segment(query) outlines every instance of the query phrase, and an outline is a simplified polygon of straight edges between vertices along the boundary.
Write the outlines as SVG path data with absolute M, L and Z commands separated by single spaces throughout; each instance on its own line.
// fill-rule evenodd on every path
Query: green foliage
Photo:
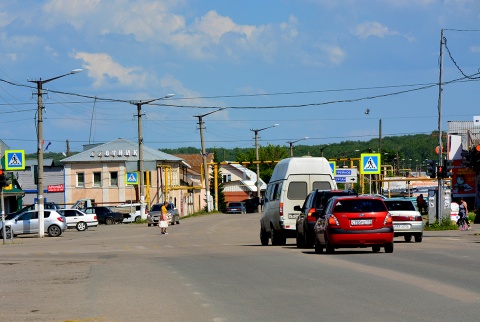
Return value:
M 259 161 L 278 161 L 285 158 L 289 158 L 289 153 L 286 147 L 284 147 L 277 145 L 272 145 L 270 144 L 264 147 L 259 147 Z M 260 164 L 260 177 L 264 182 L 268 183 L 273 173 L 274 168 L 276 164 L 273 162 L 269 164 Z M 247 150 L 243 152 L 238 151 L 236 158 L 236 162 L 249 161 L 251 162 L 256 160 L 256 153 L 254 148 Z M 246 166 L 247 168 L 256 173 L 257 168 L 256 164 L 251 164 Z
M 437 221 L 430 225 L 425 225 L 424 230 L 429 231 L 448 230 L 458 230 L 458 228 L 457 224 L 452 222 L 451 219 L 446 217 L 441 220 L 441 222 Z

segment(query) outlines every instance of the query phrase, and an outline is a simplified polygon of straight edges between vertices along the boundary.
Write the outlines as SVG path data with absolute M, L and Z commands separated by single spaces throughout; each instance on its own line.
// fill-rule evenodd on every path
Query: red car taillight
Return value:
M 386 225 L 392 225 L 392 216 L 390 214 L 386 214 L 388 215 L 386 216 L 383 224 Z
M 307 216 L 307 222 L 316 222 L 317 218 L 312 214 L 317 210 L 314 208 L 312 208 L 308 211 Z
M 328 225 L 331 226 L 340 226 L 340 225 L 337 219 L 334 215 L 330 215 L 332 216 L 329 216 L 328 221 Z
M 283 216 L 283 202 L 280 202 L 279 207 L 279 215 L 282 216 Z
M 58 218 L 57 216 L 57 220 L 61 221 L 59 222 L 64 222 L 64 217 L 59 216 Z

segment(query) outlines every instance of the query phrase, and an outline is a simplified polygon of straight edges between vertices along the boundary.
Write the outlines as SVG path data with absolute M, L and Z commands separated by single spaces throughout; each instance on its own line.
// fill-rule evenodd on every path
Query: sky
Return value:
M 448 121 L 471 121 L 480 114 L 478 73 L 480 69 L 480 0 L 470 0 L 187 0 L 44 0 L 0 1 L 0 138 L 12 149 L 33 153 L 37 152 L 37 82 L 68 74 L 43 84 L 43 147 L 46 152 L 66 152 L 67 140 L 71 151 L 82 151 L 84 145 L 107 142 L 119 138 L 138 142 L 137 102 L 141 102 L 141 124 L 144 145 L 153 148 L 201 147 L 198 115 L 203 117 L 205 148 L 251 148 L 255 146 L 254 134 L 256 129 L 260 145 L 324 145 L 346 141 L 365 141 L 379 137 L 430 133 L 439 129 L 446 130 Z M 439 88 L 440 75 L 444 84 L 441 96 Z M 83 69 L 81 73 L 69 74 L 74 69 Z M 441 30 L 445 41 L 441 47 Z

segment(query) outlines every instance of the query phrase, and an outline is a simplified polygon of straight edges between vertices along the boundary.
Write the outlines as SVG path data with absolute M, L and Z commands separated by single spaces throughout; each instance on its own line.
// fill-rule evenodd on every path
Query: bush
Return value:
M 449 217 L 447 218 L 443 218 L 441 222 L 437 221 L 430 225 L 425 225 L 424 230 L 428 231 L 447 230 L 458 230 L 458 228 L 457 224 L 452 222 L 450 218 Z

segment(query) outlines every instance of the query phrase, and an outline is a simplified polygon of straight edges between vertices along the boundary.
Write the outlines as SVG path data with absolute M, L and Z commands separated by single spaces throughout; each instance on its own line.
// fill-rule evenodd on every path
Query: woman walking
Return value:
M 465 230 L 465 225 L 469 226 L 468 227 L 467 230 L 471 230 L 471 226 L 468 219 L 468 207 L 463 197 L 460 198 L 459 211 L 459 216 L 458 225 L 460 226 L 461 230 Z
M 167 209 L 168 203 L 169 202 L 165 201 L 161 208 L 161 214 L 159 220 L 159 224 L 158 224 L 161 230 L 161 233 L 164 234 L 168 234 L 167 230 L 168 226 L 168 218 Z

